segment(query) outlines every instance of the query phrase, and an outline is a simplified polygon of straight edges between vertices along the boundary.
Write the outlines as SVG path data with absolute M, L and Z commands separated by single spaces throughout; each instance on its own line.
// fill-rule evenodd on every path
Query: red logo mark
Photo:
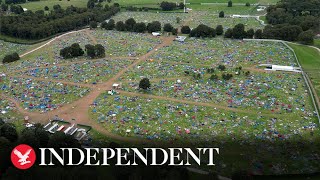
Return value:
M 13 149 L 11 153 L 11 160 L 14 166 L 18 168 L 19 169 L 27 169 L 31 167 L 35 162 L 36 158 L 36 156 L 35 152 L 33 148 L 29 146 L 24 144 L 20 144 Z

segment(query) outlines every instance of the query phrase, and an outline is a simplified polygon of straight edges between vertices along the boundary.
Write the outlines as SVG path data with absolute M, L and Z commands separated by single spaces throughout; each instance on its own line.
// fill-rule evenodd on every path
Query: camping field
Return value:
M 307 46 L 278 42 L 225 39 L 222 35 L 212 38 L 188 38 L 183 42 L 176 41 L 174 36 L 169 33 L 162 33 L 161 37 L 147 33 L 121 32 L 114 30 L 106 30 L 98 27 L 93 29 L 86 28 L 54 39 L 48 44 L 22 45 L 0 41 L 0 58 L 13 51 L 20 54 L 20 61 L 0 65 L 0 110 L 3 117 L 21 125 L 23 117 L 28 117 L 30 121 L 45 124 L 55 116 L 67 121 L 92 126 L 92 137 L 101 142 L 105 140 L 140 146 L 164 144 L 168 146 L 190 145 L 198 147 L 216 146 L 221 148 L 222 156 L 217 158 L 217 167 L 199 167 L 204 170 L 208 170 L 227 176 L 234 172 L 244 169 L 253 174 L 265 174 L 270 175 L 312 173 L 319 171 L 319 148 L 317 143 L 320 137 L 319 121 L 315 104 L 312 98 L 320 97 L 319 60 L 320 55 L 317 49 Z M 263 29 L 263 25 L 254 17 L 240 19 L 236 18 L 218 18 L 219 11 L 225 10 L 226 15 L 239 14 L 256 14 L 256 6 L 236 5 L 230 9 L 223 4 L 209 5 L 202 10 L 204 0 L 190 0 L 192 11 L 188 13 L 138 12 L 123 11 L 111 18 L 117 21 L 124 21 L 132 17 L 138 22 L 160 21 L 162 25 L 169 22 L 176 28 L 187 25 L 194 29 L 201 23 L 214 27 L 222 24 L 225 30 L 239 23 L 244 23 L 246 29 Z M 86 55 L 75 58 L 65 59 L 60 56 L 60 50 L 73 44 L 78 43 L 83 50 L 87 44 L 101 44 L 105 49 L 105 57 L 92 59 Z M 35 10 L 58 3 L 64 7 L 70 4 L 85 7 L 87 1 L 53 1 L 49 1 L 29 2 L 21 6 Z M 310 82 L 305 80 L 302 72 L 272 71 L 266 69 L 260 64 L 273 64 L 298 67 L 298 60 L 302 66 L 302 70 L 310 77 Z M 139 0 L 132 1 L 114 0 L 122 5 L 142 4 L 153 5 L 161 1 Z M 144 90 L 138 86 L 143 78 L 150 79 L 150 88 Z M 233 3 L 257 3 L 263 1 L 249 0 L 234 0 Z M 226 2 L 220 0 L 216 3 Z

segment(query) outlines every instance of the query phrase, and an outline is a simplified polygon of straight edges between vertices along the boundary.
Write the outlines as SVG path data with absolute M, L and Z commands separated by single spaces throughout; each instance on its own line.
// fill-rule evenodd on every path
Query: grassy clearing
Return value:
M 320 52 L 315 49 L 311 47 L 289 43 L 289 44 L 294 50 L 304 70 L 309 76 L 316 91 L 319 97 L 320 95 Z

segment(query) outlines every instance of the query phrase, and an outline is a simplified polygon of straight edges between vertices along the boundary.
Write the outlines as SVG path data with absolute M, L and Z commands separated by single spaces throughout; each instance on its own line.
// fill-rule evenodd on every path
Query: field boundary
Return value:
M 309 79 L 308 75 L 304 72 L 302 67 L 300 63 L 298 58 L 297 57 L 295 51 L 286 43 L 292 43 L 290 42 L 281 40 L 269 39 L 242 39 L 245 41 L 257 41 L 274 42 L 279 42 L 283 44 L 292 51 L 297 62 L 299 67 L 300 67 L 302 71 L 302 75 L 306 84 L 308 88 L 309 93 L 310 93 L 313 104 L 318 120 L 319 126 L 320 124 L 320 119 L 318 107 L 320 107 L 319 102 L 315 100 L 318 96 L 313 91 L 311 87 L 311 86 L 313 87 L 308 80 L 310 80 Z

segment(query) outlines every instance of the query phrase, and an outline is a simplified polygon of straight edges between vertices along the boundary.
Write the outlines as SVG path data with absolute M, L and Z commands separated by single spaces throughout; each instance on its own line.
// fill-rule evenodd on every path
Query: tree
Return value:
M 171 24 L 170 23 L 166 23 L 168 24 L 165 24 L 163 30 L 166 32 L 172 32 L 173 28 Z
M 105 21 L 101 23 L 101 28 L 102 28 L 106 29 L 107 25 L 107 21 L 106 23 Z
M 89 44 L 85 45 L 85 50 L 87 54 L 87 56 L 91 57 L 89 58 L 94 58 L 95 56 L 95 49 L 93 45 Z
M 90 24 L 90 29 L 94 29 L 97 28 L 98 25 L 96 21 L 91 21 Z
M 222 76 L 223 79 L 227 81 L 228 80 L 229 80 L 234 76 L 232 74 L 226 73 L 228 74 L 223 73 Z
M 212 74 L 209 79 L 212 81 L 214 81 L 218 79 L 219 78 L 216 74 Z
M 1 10 L 3 11 L 7 11 L 8 9 L 8 5 L 6 4 L 1 4 Z
M 141 22 L 142 23 L 136 23 L 133 28 L 133 31 L 136 32 L 142 33 L 146 31 L 147 27 L 146 27 L 145 23 Z
M 233 27 L 233 33 L 232 31 L 233 38 L 238 39 L 242 39 L 246 37 L 246 33 L 244 25 L 240 23 L 240 24 L 235 25 L 234 29 Z
M 190 27 L 188 26 L 182 26 L 181 31 L 181 33 L 185 34 L 189 34 L 191 31 Z
M 232 1 L 230 0 L 228 2 L 228 7 L 232 7 Z
M 223 28 L 223 26 L 222 25 L 218 25 L 216 28 L 216 34 L 218 35 L 222 35 L 224 31 Z
M 165 1 L 164 1 L 160 3 L 160 6 L 163 11 L 169 11 L 173 10 L 177 7 L 176 4 L 176 3 L 169 2 Z
M 101 45 L 101 44 L 97 44 L 94 46 L 95 56 L 95 57 L 100 58 L 106 57 L 105 56 L 105 50 L 104 46 Z
M 224 18 L 224 11 L 220 11 L 219 14 L 219 18 Z
M 158 21 L 154 21 L 150 23 L 148 23 L 147 28 L 147 29 L 149 33 L 154 32 L 161 31 L 161 23 Z
M 226 67 L 223 65 L 219 65 L 218 68 L 220 71 L 225 71 Z
M 144 78 L 140 81 L 139 86 L 139 88 L 145 90 L 146 90 L 150 89 L 151 85 L 149 79 L 148 78 Z
M 261 29 L 257 29 L 254 35 L 254 38 L 257 39 L 262 39 L 262 37 L 263 33 Z
M 109 30 L 113 30 L 115 27 L 115 21 L 112 19 L 110 19 L 107 24 L 105 28 L 105 29 Z
M 136 21 L 132 18 L 130 18 L 125 21 L 125 26 L 127 31 L 133 31 L 133 28 L 136 23 Z
M 118 31 L 125 31 L 126 29 L 125 25 L 122 21 L 118 21 L 115 26 L 115 29 Z
M 314 34 L 312 30 L 306 30 L 308 31 L 301 32 L 298 37 L 298 41 L 303 44 L 312 45 L 313 45 L 314 41 Z
M 76 57 L 81 56 L 85 53 L 84 52 L 78 43 L 75 43 L 70 46 L 71 50 L 71 53 L 72 57 Z
M 18 54 L 19 53 L 13 52 L 15 53 L 9 54 L 4 57 L 2 62 L 5 64 L 5 63 L 9 63 L 19 60 L 20 58 Z
M 111 3 L 112 0 L 107 0 L 108 3 Z
M 173 36 L 174 35 L 177 35 L 178 33 L 178 29 L 177 28 L 173 28 L 171 32 Z
M 246 32 L 247 38 L 252 39 L 255 33 L 253 29 L 252 28 L 250 29 Z
M 192 30 L 190 33 L 190 37 L 204 37 L 202 38 L 209 37 L 214 37 L 216 36 L 216 32 L 215 29 L 212 28 L 202 24 L 199 25 L 199 26 L 193 29 Z
M 44 10 L 47 11 L 49 11 L 49 7 L 47 6 L 45 6 Z
M 60 50 L 60 56 L 61 56 L 65 59 L 72 58 L 76 57 L 81 56 L 85 53 L 84 52 L 78 43 L 75 43 L 70 46 L 64 48 Z
M 225 38 L 232 38 L 233 36 L 233 30 L 229 28 L 229 30 L 228 28 L 224 35 Z
M 95 6 L 95 1 L 93 0 L 89 0 L 87 3 L 87 8 L 89 9 L 93 9 Z
M 11 142 L 15 142 L 18 138 L 18 134 L 14 125 L 12 124 L 7 123 L 3 124 L 0 128 L 0 136 L 5 138 L 9 140 Z
M 245 5 L 245 6 L 250 7 L 250 3 L 248 1 Z

